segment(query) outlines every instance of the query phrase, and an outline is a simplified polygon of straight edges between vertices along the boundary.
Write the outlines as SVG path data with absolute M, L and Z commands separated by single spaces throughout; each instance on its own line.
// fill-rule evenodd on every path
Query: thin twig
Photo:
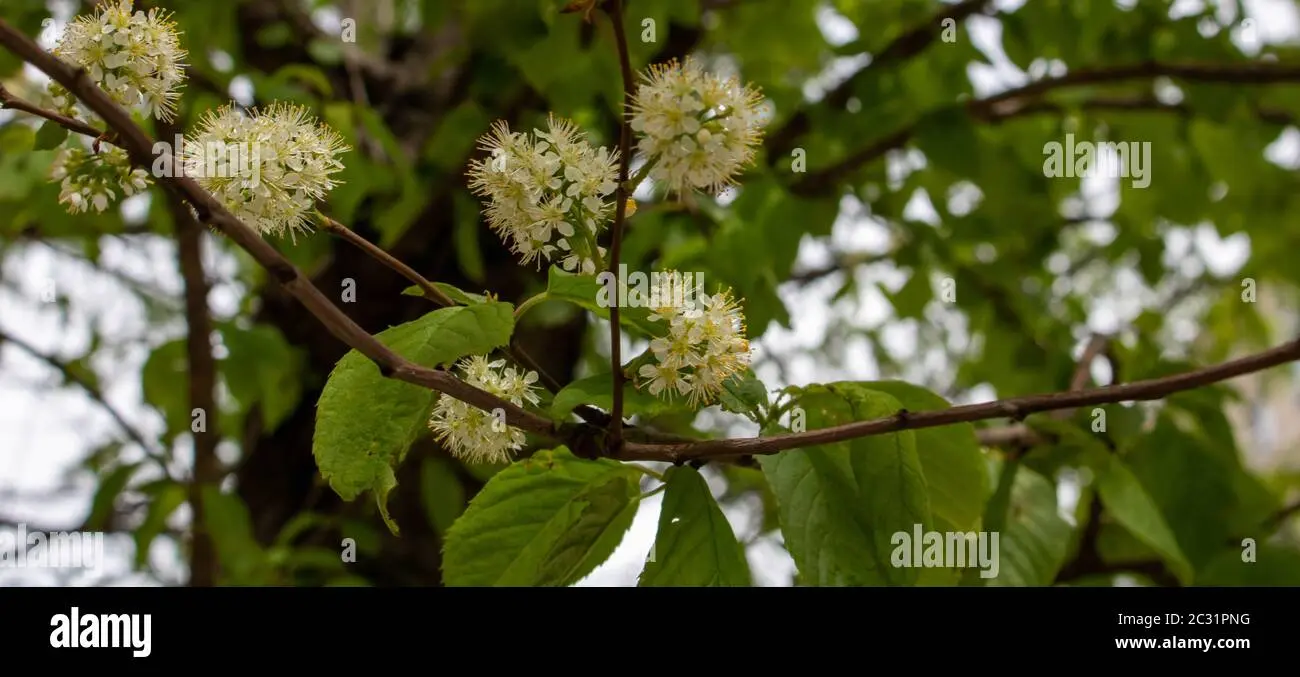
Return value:
M 1161 399 L 1171 394 L 1212 384 L 1300 359 L 1300 338 L 1260 353 L 1210 367 L 1161 378 L 1070 392 L 1043 394 L 921 412 L 902 412 L 893 416 L 841 425 L 817 430 L 763 437 L 706 441 L 677 445 L 626 444 L 620 457 L 629 460 L 654 460 L 680 462 L 693 459 L 768 454 L 790 449 L 833 443 L 866 436 L 1005 417 L 1019 419 L 1035 413 L 1100 404 Z
M 0 109 L 6 108 L 21 111 L 53 122 L 70 131 L 115 144 L 115 135 L 110 132 L 105 132 L 74 118 L 69 117 L 40 107 L 24 100 L 9 92 L 4 86 L 0 84 Z
M 1300 339 L 1248 357 L 1181 374 L 1128 384 L 1071 392 L 1039 395 L 916 413 L 901 411 L 894 416 L 799 433 L 754 438 L 713 440 L 675 444 L 628 443 L 614 449 L 619 459 L 680 462 L 687 460 L 765 454 L 873 435 L 1002 417 L 1021 419 L 1032 413 L 1116 402 L 1159 399 L 1176 392 L 1189 390 L 1300 359 Z M 599 444 L 599 432 L 586 424 L 559 425 L 458 379 L 444 371 L 426 368 L 403 358 L 354 323 L 334 305 L 271 245 L 230 213 L 216 199 L 188 177 L 163 177 L 162 185 L 181 194 L 197 211 L 201 221 L 211 224 L 245 250 L 336 337 L 374 362 L 382 375 L 445 393 L 482 410 L 504 410 L 507 424 L 570 445 L 579 455 L 610 451 Z M 120 137 L 135 164 L 151 166 L 153 145 L 147 134 L 79 69 L 67 66 L 0 18 L 0 44 L 59 82 L 96 112 Z
M 608 270 L 617 271 L 620 261 L 623 229 L 625 225 L 628 198 L 630 194 L 627 186 L 631 160 L 631 132 L 630 121 L 635 88 L 623 16 L 622 0 L 608 0 L 603 7 L 610 17 L 617 48 L 623 87 L 623 100 L 620 118 L 620 126 L 618 186 L 616 190 L 616 204 Z M 613 303 L 610 308 L 610 316 L 612 396 L 609 430 L 609 443 L 612 450 L 617 452 L 623 441 L 622 429 L 624 400 L 623 393 L 624 376 L 622 372 L 620 314 L 619 304 Z
M 95 402 L 106 411 L 122 431 L 134 442 L 140 446 L 148 458 L 156 462 L 166 475 L 170 476 L 169 468 L 169 460 L 164 452 L 158 449 L 113 406 L 98 387 L 67 364 L 54 357 L 44 353 L 25 341 L 5 332 L 0 332 L 0 346 L 10 344 L 60 372 L 66 380 L 77 385 Z
M 340 310 L 291 263 L 257 233 L 231 214 L 220 202 L 188 176 L 165 176 L 160 178 L 161 185 L 180 194 L 196 211 L 201 221 L 214 227 L 246 251 L 291 295 L 319 319 L 330 333 L 374 362 L 382 375 L 442 392 L 486 411 L 500 410 L 505 412 L 506 424 L 553 439 L 562 437 L 551 421 L 460 380 L 448 372 L 418 365 L 397 354 L 359 326 Z M 131 117 L 90 79 L 84 68 L 74 68 L 46 51 L 6 21 L 0 18 L 0 43 L 21 59 L 29 63 L 69 90 L 105 121 L 109 128 L 116 131 L 135 166 L 150 168 L 154 161 L 152 139 Z
M 180 268 L 184 283 L 185 313 L 188 330 L 186 343 L 189 372 L 189 399 L 191 410 L 204 412 L 203 428 L 192 432 L 194 451 L 193 474 L 188 484 L 188 499 L 192 512 L 192 533 L 189 587 L 211 587 L 217 584 L 219 562 L 216 547 L 209 530 L 203 496 L 205 488 L 218 486 L 221 478 L 221 467 L 216 451 L 220 439 L 219 416 L 215 394 L 217 371 L 211 343 L 213 324 L 207 300 L 209 288 L 202 261 L 203 237 L 206 229 L 196 221 L 185 203 L 173 194 L 168 194 L 168 206 L 175 222 Z

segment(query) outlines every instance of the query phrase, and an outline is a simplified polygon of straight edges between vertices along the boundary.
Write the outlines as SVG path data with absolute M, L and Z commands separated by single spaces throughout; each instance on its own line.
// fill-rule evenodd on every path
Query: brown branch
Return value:
M 5 332 L 0 332 L 0 346 L 11 344 L 38 360 L 59 371 L 67 381 L 78 386 L 97 404 L 107 412 L 121 430 L 134 442 L 140 446 L 147 457 L 156 462 L 165 475 L 169 475 L 168 467 L 169 461 L 165 453 L 158 449 L 109 402 L 98 386 L 67 364 L 55 357 L 42 352 L 30 344 Z
M 1129 80 L 1168 77 L 1192 82 L 1266 84 L 1282 82 L 1300 82 L 1300 66 L 1263 62 L 1235 64 L 1182 64 L 1147 62 L 1133 65 L 1076 70 L 1057 77 L 1046 78 L 982 99 L 968 101 L 965 105 L 967 112 L 975 119 L 987 122 L 996 122 L 1024 115 L 1054 110 L 1030 100 L 1057 90 L 1077 86 L 1115 83 Z M 832 193 L 837 184 L 858 168 L 883 156 L 889 151 L 903 147 L 916 131 L 916 124 L 903 128 L 824 168 L 805 174 L 790 186 L 791 193 L 807 197 Z
M 617 48 L 623 87 L 623 98 L 620 127 L 618 185 L 616 191 L 616 209 L 612 229 L 612 237 L 608 270 L 617 272 L 620 259 L 623 231 L 626 220 L 627 202 L 630 195 L 628 183 L 631 158 L 631 129 L 630 125 L 635 86 L 624 23 L 623 0 L 608 0 L 603 7 L 610 17 Z M 609 427 L 609 448 L 617 453 L 623 441 L 623 398 L 624 376 L 622 372 L 621 353 L 620 312 L 619 303 L 611 303 L 609 316 L 611 344 L 610 351 L 612 386 L 612 402 Z
M 784 450 L 832 443 L 873 435 L 1005 417 L 1020 419 L 1034 413 L 1120 402 L 1156 400 L 1177 392 L 1198 388 L 1300 359 L 1300 338 L 1263 352 L 1210 367 L 1161 378 L 1070 392 L 1043 394 L 922 412 L 901 412 L 893 416 L 798 433 L 752 438 L 702 441 L 688 444 L 662 445 L 627 444 L 619 458 L 626 460 L 683 462 L 696 459 L 777 453 Z
M 79 120 L 40 107 L 24 100 L 10 92 L 0 83 L 0 109 L 6 108 L 23 112 L 51 121 L 70 131 L 88 136 L 92 138 L 100 138 L 112 144 L 114 135 L 107 133 Z
M 318 220 L 322 229 L 336 235 L 357 247 L 370 256 L 419 287 L 426 298 L 446 308 L 459 305 L 432 282 L 409 266 L 338 221 L 318 212 Z M 553 393 L 557 392 L 564 386 L 551 376 L 512 339 L 512 345 L 500 351 L 510 360 L 528 370 L 536 372 L 545 387 Z M 602 426 L 608 423 L 606 416 L 588 405 L 581 405 L 573 410 L 588 423 Z
M 1200 370 L 1124 385 L 1018 398 L 916 413 L 901 411 L 894 416 L 812 431 L 757 438 L 706 441 L 660 445 L 633 443 L 624 445 L 615 456 L 624 460 L 655 460 L 681 462 L 688 460 L 776 453 L 783 450 L 832 443 L 864 436 L 1002 417 L 1023 418 L 1031 413 L 1134 400 L 1152 400 L 1300 359 L 1300 339 L 1258 354 Z M 216 199 L 187 177 L 163 177 L 162 185 L 182 196 L 198 213 L 200 220 L 212 225 L 244 249 L 337 338 L 375 362 L 382 375 L 439 391 L 485 410 L 502 409 L 509 425 L 570 444 L 579 455 L 601 450 L 595 429 L 567 424 L 558 428 L 552 422 L 463 382 L 444 371 L 425 368 L 397 355 L 339 311 L 289 262 L 256 233 L 230 214 Z M 74 93 L 116 131 L 136 165 L 151 166 L 153 144 L 143 130 L 80 70 L 65 65 L 0 18 L 0 43 Z
M 291 263 L 259 235 L 235 217 L 215 198 L 188 176 L 159 177 L 164 187 L 177 193 L 194 208 L 200 221 L 211 225 L 246 251 L 290 294 L 318 318 L 330 333 L 374 362 L 382 375 L 441 392 L 488 411 L 499 409 L 505 413 L 506 424 L 556 440 L 562 437 L 551 421 L 464 382 L 445 371 L 427 368 L 403 358 L 365 331 L 338 309 Z M 74 68 L 46 51 L 7 22 L 0 18 L 0 44 L 68 89 L 117 132 L 134 165 L 150 169 L 153 161 L 153 142 L 128 114 L 92 82 L 84 69 Z
M 192 513 L 192 533 L 189 586 L 194 587 L 214 587 L 218 577 L 218 558 L 216 548 L 208 528 L 203 498 L 204 488 L 220 486 L 221 470 L 216 448 L 220 439 L 218 410 L 215 395 L 217 372 L 211 340 L 214 329 L 207 298 L 209 290 L 202 259 L 204 229 L 179 197 L 168 193 L 168 206 L 175 224 L 180 269 L 184 282 L 185 312 L 188 329 L 186 343 L 189 372 L 189 399 L 191 410 L 204 412 L 203 427 L 195 432 L 191 427 L 194 450 L 194 465 L 187 491 Z

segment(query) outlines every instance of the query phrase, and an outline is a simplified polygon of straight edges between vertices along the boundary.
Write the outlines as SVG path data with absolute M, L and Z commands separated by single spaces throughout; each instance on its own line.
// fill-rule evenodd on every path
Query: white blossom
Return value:
M 53 51 L 55 55 L 71 64 L 85 69 L 89 77 L 117 103 L 146 117 L 167 121 L 174 117 L 180 96 L 180 87 L 186 77 L 184 61 L 188 53 L 180 44 L 178 31 L 167 10 L 133 11 L 133 0 L 114 0 L 100 5 L 94 14 L 78 16 L 70 23 Z M 51 83 L 50 90 L 56 108 L 66 115 L 87 120 L 97 120 L 93 113 L 81 106 L 68 91 L 56 83 Z
M 535 129 L 532 134 L 512 132 L 503 120 L 494 124 L 491 132 L 480 138 L 480 147 L 489 152 L 489 157 L 470 163 L 470 188 L 479 196 L 487 198 L 486 218 L 489 225 L 526 263 L 557 260 L 565 270 L 594 275 L 606 251 L 597 245 L 598 236 L 614 213 L 611 195 L 617 188 L 618 152 L 592 146 L 574 123 L 550 115 L 547 132 Z
M 263 110 L 245 113 L 230 105 L 208 112 L 200 121 L 198 131 L 184 140 L 181 161 L 184 171 L 218 199 L 234 215 L 261 234 L 282 236 L 287 231 L 296 242 L 296 233 L 310 231 L 310 217 L 317 200 L 323 199 L 338 182 L 330 176 L 344 168 L 337 156 L 349 149 L 337 133 L 313 117 L 304 106 L 275 102 Z
M 455 456 L 471 463 L 509 462 L 512 452 L 521 449 L 525 443 L 525 433 L 504 423 L 501 412 L 495 415 L 447 395 L 440 394 L 427 424 L 439 441 Z M 485 356 L 473 356 L 462 359 L 457 365 L 465 382 L 521 407 L 526 403 L 537 404 L 539 400 L 533 385 L 538 379 L 536 371 L 517 372 L 514 367 L 504 367 L 504 360 L 489 361 Z
M 51 177 L 60 183 L 59 203 L 65 204 L 69 213 L 76 214 L 92 210 L 102 213 L 122 195 L 128 197 L 145 190 L 150 184 L 149 175 L 144 170 L 132 167 L 128 154 L 123 149 L 113 146 L 107 146 L 97 153 L 78 147 L 63 148 L 57 155 L 52 168 Z
M 665 184 L 671 192 L 680 194 L 691 188 L 716 193 L 733 184 L 737 175 L 752 162 L 762 137 L 762 97 L 758 90 L 740 84 L 737 80 L 706 73 L 696 60 L 688 59 L 683 63 L 675 60 L 650 67 L 634 98 L 631 128 L 641 136 L 637 147 L 653 165 L 648 178 Z
M 666 335 L 652 340 L 650 346 L 654 362 L 640 366 L 638 386 L 655 396 L 670 400 L 679 395 L 686 397 L 691 406 L 712 404 L 729 377 L 742 371 L 750 364 L 751 354 L 743 314 L 728 289 L 712 295 L 701 295 L 682 304 L 678 298 L 673 304 L 651 309 L 650 321 L 667 321 L 668 328 Z

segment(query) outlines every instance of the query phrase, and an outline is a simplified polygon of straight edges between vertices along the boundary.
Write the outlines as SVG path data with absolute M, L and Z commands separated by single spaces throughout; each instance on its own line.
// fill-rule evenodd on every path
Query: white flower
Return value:
M 637 374 L 640 378 L 638 386 L 646 389 L 654 396 L 662 396 L 670 400 L 677 394 L 686 396 L 691 406 L 713 403 L 727 379 L 746 368 L 751 361 L 751 350 L 747 339 L 744 318 L 730 291 L 726 290 L 710 296 L 703 294 L 682 304 L 680 294 L 671 304 L 652 309 L 649 320 L 668 322 L 667 335 L 651 340 L 650 348 L 654 362 L 640 366 Z
M 573 122 L 550 115 L 547 131 L 535 130 L 530 134 L 511 132 L 504 121 L 495 122 L 491 132 L 480 138 L 480 145 L 491 156 L 470 163 L 470 188 L 479 196 L 487 198 L 486 217 L 490 227 L 526 262 L 558 259 L 565 270 L 594 274 L 606 251 L 595 243 L 613 212 L 612 194 L 617 188 L 618 152 L 592 146 Z
M 64 148 L 57 154 L 50 177 L 61 182 L 59 202 L 67 205 L 68 213 L 75 214 L 91 210 L 102 213 L 117 199 L 119 190 L 123 196 L 131 196 L 146 189 L 150 183 L 149 175 L 144 170 L 132 167 L 128 154 L 123 149 L 113 146 L 107 146 L 98 154 L 79 147 Z
M 716 193 L 733 184 L 736 176 L 751 163 L 762 137 L 762 97 L 758 90 L 740 84 L 737 80 L 706 73 L 695 59 L 687 59 L 684 64 L 675 61 L 651 67 L 634 97 L 632 127 L 641 137 L 637 147 L 654 165 L 649 175 L 652 180 L 666 184 L 670 191 L 679 194 L 690 188 Z
M 240 220 L 263 235 L 282 235 L 287 231 L 296 242 L 296 233 L 310 231 L 309 218 L 317 200 L 323 199 L 338 182 L 330 176 L 344 168 L 336 156 L 349 150 L 337 133 L 314 118 L 303 106 L 275 102 L 265 109 L 245 114 L 229 105 L 207 113 L 200 121 L 198 131 L 185 140 L 180 158 L 184 171 L 218 199 Z
M 132 11 L 133 0 L 116 0 L 100 5 L 95 14 L 79 16 L 69 24 L 52 53 L 75 66 L 85 68 L 90 78 L 121 106 L 138 111 L 145 117 L 168 121 L 173 118 L 180 95 L 180 87 L 186 77 L 184 60 L 188 53 L 181 46 L 175 24 L 166 10 Z M 53 82 L 49 87 L 56 108 L 67 115 L 84 119 L 98 119 L 90 111 L 82 108 L 68 90 Z
M 526 438 L 522 431 L 506 425 L 501 412 L 495 415 L 447 395 L 440 395 L 427 424 L 438 439 L 453 455 L 470 463 L 509 462 L 512 452 L 523 448 Z M 533 385 L 539 379 L 536 372 L 519 373 L 512 367 L 504 367 L 504 360 L 489 361 L 484 356 L 473 356 L 461 360 L 457 365 L 467 383 L 519 406 L 525 403 L 536 404 L 540 401 Z

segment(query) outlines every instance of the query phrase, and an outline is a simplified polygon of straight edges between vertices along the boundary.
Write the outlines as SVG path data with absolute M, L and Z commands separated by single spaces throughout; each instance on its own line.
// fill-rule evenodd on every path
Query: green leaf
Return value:
M 202 498 L 206 525 L 216 547 L 222 568 L 222 573 L 228 584 L 241 585 L 263 585 L 269 583 L 267 571 L 263 569 L 266 563 L 263 549 L 254 537 L 251 519 L 247 508 L 238 496 L 223 493 L 215 486 L 203 487 Z
M 598 281 L 596 276 L 578 275 L 566 272 L 556 266 L 551 266 L 548 275 L 548 299 L 567 301 L 595 314 L 603 319 L 609 320 L 609 306 L 617 300 L 607 291 L 607 287 Z M 620 324 L 625 327 L 635 329 L 647 336 L 659 336 L 665 334 L 666 328 L 664 322 L 653 322 L 648 319 L 649 309 L 642 307 L 620 307 Z
M 931 509 L 935 517 L 942 518 L 958 531 L 974 528 L 980 520 L 991 491 L 984 458 L 973 426 L 967 422 L 915 430 L 916 448 L 924 474 Z M 946 399 L 924 388 L 900 380 L 863 382 L 862 387 L 889 394 L 899 401 L 904 409 L 914 412 L 942 410 L 951 406 Z
M 313 439 L 313 452 L 322 475 L 341 498 L 351 501 L 363 490 L 374 490 L 380 511 L 391 530 L 398 532 L 386 510 L 387 494 L 396 486 L 395 469 L 418 434 L 422 434 L 436 394 L 425 388 L 383 377 L 375 364 L 353 349 L 341 359 L 331 374 L 318 402 L 316 428 Z M 492 302 L 479 305 L 438 309 L 418 319 L 389 329 L 377 335 L 378 339 L 403 357 L 429 368 L 453 362 L 463 356 L 485 354 L 508 343 L 513 329 L 513 310 L 511 304 Z
M 36 133 L 34 149 L 38 151 L 55 149 L 65 141 L 69 133 L 67 129 L 52 121 L 45 121 Z
M 980 160 L 980 146 L 976 130 L 970 117 L 966 112 L 964 105 L 957 105 L 937 110 L 924 116 L 916 126 L 914 136 L 916 145 L 935 166 L 952 172 L 958 176 L 973 178 L 979 176 Z
M 886 584 L 884 576 L 879 570 L 869 533 L 864 526 L 861 504 L 850 483 L 851 479 L 826 448 L 810 448 L 763 456 L 758 460 L 777 500 L 777 511 L 785 546 L 797 564 L 800 583 L 813 586 L 861 586 Z
M 557 420 L 565 420 L 578 405 L 587 404 L 601 408 L 607 411 L 612 410 L 612 376 L 609 372 L 588 377 L 571 383 L 563 388 L 555 395 L 551 408 L 551 416 Z M 672 404 L 653 396 L 629 383 L 624 383 L 624 415 L 638 414 L 650 417 L 674 409 Z
M 429 522 L 439 534 L 444 534 L 463 512 L 466 504 L 466 490 L 456 473 L 454 461 L 445 457 L 432 457 L 427 459 L 421 467 L 422 494 Z
M 1018 468 L 1013 477 L 1003 477 L 1012 481 L 1004 524 L 999 531 L 992 531 L 989 535 L 998 534 L 999 539 L 996 574 L 984 581 L 990 587 L 1039 587 L 1051 585 L 1064 562 L 1070 546 L 1073 529 L 1059 515 L 1055 488 L 1048 479 L 1025 467 L 1009 464 L 1003 467 Z
M 688 466 L 669 468 L 666 491 L 662 506 L 655 543 L 639 580 L 639 586 L 646 587 L 690 586 L 703 587 L 747 587 L 752 583 L 744 551 L 738 542 L 728 520 L 714 499 L 707 483 L 697 470 Z
M 85 523 L 85 529 L 92 531 L 109 531 L 109 522 L 114 512 L 116 499 L 127 486 L 135 471 L 140 467 L 141 463 L 131 463 L 118 466 L 101 479 L 92 502 L 91 512 Z
M 632 523 L 638 504 L 640 471 L 609 459 L 583 460 L 573 456 L 566 447 L 539 452 L 504 469 L 492 477 L 447 533 L 443 563 L 444 580 L 448 586 L 568 586 L 582 579 L 611 555 Z
M 752 370 L 747 368 L 744 372 L 730 377 L 723 385 L 723 389 L 719 395 L 719 402 L 725 411 L 746 415 L 755 419 L 769 404 L 768 392 L 766 387 L 756 376 Z
M 148 491 L 152 498 L 147 509 L 143 523 L 133 533 L 136 547 L 135 558 L 135 568 L 142 569 L 148 561 L 150 547 L 154 539 L 165 531 L 168 518 L 186 501 L 185 487 L 174 482 L 165 481 L 156 485 Z
M 1176 577 L 1185 585 L 1189 585 L 1193 575 L 1192 567 L 1181 550 L 1173 533 L 1155 503 L 1129 468 L 1116 458 L 1111 458 L 1107 467 L 1100 470 L 1097 478 L 1099 495 L 1108 512 L 1122 525 L 1141 541 L 1152 548 L 1162 557 Z
M 931 517 L 925 481 L 913 431 L 903 431 L 814 448 L 784 452 L 778 459 L 764 458 L 761 462 L 777 497 L 782 528 L 789 549 L 803 575 L 814 585 L 911 585 L 917 581 L 917 568 L 892 564 L 894 534 L 912 534 L 916 526 L 929 531 Z M 797 405 L 806 411 L 808 430 L 894 415 L 904 407 L 892 396 L 849 381 L 797 389 Z
M 433 283 L 433 285 L 457 303 L 465 305 L 473 305 L 486 303 L 488 298 L 484 295 L 465 292 L 456 287 L 449 284 L 438 282 Z M 402 294 L 411 296 L 424 297 L 424 291 L 417 285 L 412 285 L 403 290 Z

